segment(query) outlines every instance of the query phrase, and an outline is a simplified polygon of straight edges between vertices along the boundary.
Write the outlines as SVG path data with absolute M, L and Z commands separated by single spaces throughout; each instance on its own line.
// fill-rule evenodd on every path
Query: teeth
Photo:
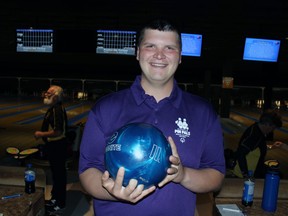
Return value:
M 154 66 L 163 67 L 165 66 L 165 64 L 153 63 L 152 65 Z

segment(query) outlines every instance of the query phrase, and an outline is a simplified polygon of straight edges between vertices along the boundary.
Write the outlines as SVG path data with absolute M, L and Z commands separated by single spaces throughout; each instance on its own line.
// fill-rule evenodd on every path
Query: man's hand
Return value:
M 117 175 L 115 181 L 111 178 L 110 179 L 108 171 L 105 171 L 102 177 L 102 186 L 114 197 L 119 200 L 134 203 L 136 203 L 142 199 L 149 194 L 153 192 L 156 188 L 157 187 L 153 186 L 149 188 L 144 190 L 144 185 L 138 185 L 138 184 L 137 180 L 133 179 L 130 180 L 128 185 L 126 187 L 122 186 L 125 172 L 125 169 L 122 167 L 120 167 L 117 173 Z
M 42 132 L 40 131 L 35 131 L 34 136 L 35 139 L 37 140 L 41 138 L 42 136 Z
M 169 168 L 168 168 L 166 177 L 158 184 L 159 187 L 163 187 L 166 184 L 172 181 L 176 183 L 180 183 L 183 180 L 184 176 L 184 168 L 182 165 L 180 158 L 178 154 L 176 145 L 173 140 L 172 137 L 168 137 L 168 140 L 170 144 L 172 150 L 172 154 L 169 158 L 169 159 L 171 163 L 171 167 Z

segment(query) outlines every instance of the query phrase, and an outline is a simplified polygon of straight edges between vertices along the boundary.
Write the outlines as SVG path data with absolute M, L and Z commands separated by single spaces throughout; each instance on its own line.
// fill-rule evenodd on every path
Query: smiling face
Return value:
M 173 82 L 173 76 L 175 73 L 179 64 L 181 63 L 181 48 L 179 42 L 178 33 L 171 31 L 163 31 L 148 29 L 146 29 L 143 39 L 139 45 L 137 52 L 137 59 L 139 63 L 142 70 L 142 78 L 150 83 L 159 84 L 164 84 L 168 82 Z

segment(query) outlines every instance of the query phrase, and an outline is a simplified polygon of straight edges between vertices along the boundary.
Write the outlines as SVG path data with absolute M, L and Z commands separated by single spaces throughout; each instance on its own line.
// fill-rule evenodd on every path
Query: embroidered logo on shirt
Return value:
M 186 138 L 190 136 L 190 133 L 188 124 L 185 118 L 184 117 L 182 121 L 182 118 L 177 118 L 179 119 L 175 121 L 175 122 L 178 127 L 174 131 L 175 135 L 179 136 L 180 137 L 180 141 L 183 143 L 184 143 Z

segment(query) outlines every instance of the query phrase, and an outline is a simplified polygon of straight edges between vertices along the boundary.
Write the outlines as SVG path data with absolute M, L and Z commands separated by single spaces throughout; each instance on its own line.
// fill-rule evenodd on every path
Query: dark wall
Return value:
M 264 85 L 270 74 L 276 79 L 271 79 L 272 85 L 286 85 L 284 80 L 287 69 L 288 49 L 287 40 L 288 12 L 288 3 L 283 0 L 278 0 L 272 3 L 266 0 L 247 1 L 210 0 L 195 2 L 154 0 L 156 1 L 109 1 L 102 3 L 98 1 L 53 1 L 41 2 L 33 0 L 27 1 L 14 0 L 0 3 L 1 23 L 0 46 L 0 64 L 4 75 L 21 76 L 50 76 L 105 79 L 132 79 L 140 73 L 136 56 L 95 55 L 93 41 L 90 48 L 88 42 L 93 40 L 91 33 L 98 29 L 114 29 L 136 30 L 148 20 L 160 17 L 171 19 L 178 24 L 182 32 L 203 34 L 202 57 L 184 57 L 176 76 L 179 81 L 187 81 L 204 82 L 205 71 L 211 70 L 211 83 L 221 83 L 223 74 L 230 70 L 230 74 L 235 77 L 235 84 L 242 85 Z M 55 30 L 55 50 L 53 54 L 46 54 L 16 53 L 15 28 L 30 28 L 51 28 Z M 241 59 L 245 36 L 281 39 L 281 48 L 278 63 L 271 63 L 268 70 L 263 70 L 267 64 L 256 62 L 246 62 Z M 68 44 L 75 43 L 73 50 Z

